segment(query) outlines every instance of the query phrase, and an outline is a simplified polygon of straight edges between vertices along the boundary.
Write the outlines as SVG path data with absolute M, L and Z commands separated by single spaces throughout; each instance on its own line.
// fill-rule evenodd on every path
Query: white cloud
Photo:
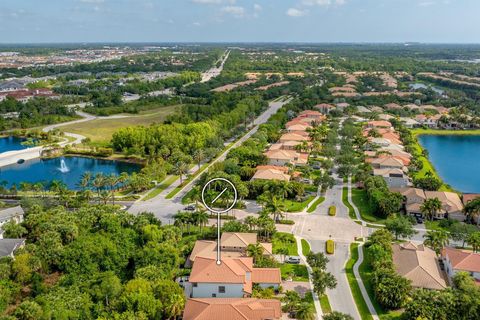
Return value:
M 235 0 L 192 0 L 193 3 L 202 4 L 222 4 L 226 3 L 229 4 L 233 4 L 237 1 Z
M 258 18 L 260 14 L 260 13 L 263 9 L 261 5 L 257 4 L 254 4 L 253 10 L 254 10 L 253 16 L 254 18 Z
M 80 2 L 85 3 L 92 3 L 96 4 L 103 3 L 106 1 L 104 0 L 79 0 Z
M 243 17 L 245 14 L 245 8 L 240 6 L 227 6 L 221 8 L 221 12 L 234 15 L 236 17 Z
M 302 3 L 307 6 L 315 6 L 313 5 L 323 6 L 338 5 L 336 6 L 344 5 L 346 2 L 346 0 L 303 0 Z
M 304 16 L 309 12 L 306 10 L 302 10 L 294 8 L 289 8 L 285 14 L 291 17 L 300 17 Z

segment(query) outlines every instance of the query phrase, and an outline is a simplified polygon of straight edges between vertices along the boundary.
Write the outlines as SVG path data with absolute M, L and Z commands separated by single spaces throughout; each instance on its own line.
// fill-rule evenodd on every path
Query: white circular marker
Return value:
M 237 202 L 238 194 L 234 184 L 230 181 L 224 178 L 214 178 L 209 181 L 204 185 L 201 196 L 202 198 L 202 202 L 207 209 L 212 212 L 219 214 L 224 213 L 230 211 L 234 207 Z M 218 208 L 214 207 L 215 204 L 222 196 L 226 191 L 230 191 L 229 194 L 233 194 L 233 197 L 231 203 L 228 207 L 224 208 Z M 209 190 L 213 183 L 219 183 L 221 187 L 217 192 L 216 196 L 210 201 L 205 201 L 205 192 Z

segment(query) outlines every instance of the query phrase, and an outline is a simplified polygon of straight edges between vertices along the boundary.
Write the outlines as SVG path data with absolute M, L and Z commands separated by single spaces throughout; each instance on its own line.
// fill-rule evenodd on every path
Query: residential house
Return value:
M 17 223 L 21 223 L 23 221 L 24 213 L 24 212 L 21 206 L 15 206 L 17 207 L 7 208 L 0 211 L 0 239 L 4 238 L 3 237 L 3 233 L 2 226 L 3 225 L 8 222 L 13 220 Z
M 480 285 L 480 254 L 469 251 L 457 249 L 449 247 L 445 247 L 442 251 L 441 255 L 445 268 L 447 274 L 451 283 L 452 278 L 456 273 L 461 272 L 468 272 Z
M 308 153 L 302 153 L 292 150 L 273 150 L 268 152 L 267 150 L 266 155 L 269 160 L 269 165 L 280 166 L 284 166 L 289 164 L 296 165 L 306 165 L 308 162 Z
M 376 176 L 382 176 L 387 184 L 388 188 L 403 188 L 408 186 L 411 184 L 409 179 L 407 175 L 405 174 L 403 170 L 399 169 L 395 169 L 387 168 L 385 169 L 374 169 L 373 171 L 373 175 Z
M 286 133 L 281 136 L 279 140 L 279 142 L 295 141 L 304 142 L 302 141 L 307 141 L 307 142 L 311 140 L 308 133 L 306 132 L 296 132 L 294 133 Z
M 392 128 L 392 124 L 388 121 L 384 120 L 380 120 L 376 121 L 369 121 L 367 124 L 367 128 Z
M 222 298 L 206 298 L 202 299 L 188 299 L 186 303 L 183 315 L 183 320 L 222 320 L 226 319 L 233 320 L 278 320 L 282 318 L 281 301 L 274 299 L 264 299 L 246 298 L 242 299 Z
M 291 123 L 286 125 L 286 131 L 290 133 L 305 132 L 309 129 L 313 127 L 307 123 L 300 123 L 296 122 L 298 123 Z
M 252 288 L 254 283 L 264 287 L 272 287 L 276 289 L 280 286 L 281 282 L 280 268 L 253 268 L 253 258 L 248 257 L 234 258 L 222 258 L 220 263 L 218 264 L 216 259 L 196 257 L 189 280 L 192 285 L 192 291 L 191 296 L 195 298 L 236 298 L 249 297 L 252 293 Z
M 398 274 L 411 281 L 412 288 L 422 288 L 436 290 L 441 290 L 447 288 L 447 281 L 445 273 L 442 270 L 440 266 L 439 261 L 434 251 L 422 244 L 417 245 L 411 242 L 404 243 L 396 243 L 392 245 L 393 257 L 393 263 Z
M 331 111 L 336 109 L 336 107 L 335 106 L 330 104 L 322 103 L 323 104 L 318 104 L 313 107 L 318 110 L 323 114 L 326 115 L 330 113 Z
M 268 150 L 270 151 L 281 150 L 292 150 L 297 151 L 297 146 L 302 144 L 302 142 L 298 141 L 285 141 L 287 142 L 280 143 L 276 143 L 271 145 Z
M 440 191 L 426 191 L 416 188 L 411 188 L 395 189 L 395 188 L 391 190 L 401 193 L 404 197 L 404 201 L 405 213 L 418 216 L 422 215 L 421 208 L 422 205 L 426 199 L 438 198 L 442 204 L 442 209 L 437 212 L 434 216 L 435 219 L 442 219 L 446 217 L 460 221 L 465 221 L 465 216 L 463 212 L 463 205 L 461 200 L 457 193 Z
M 18 249 L 24 247 L 26 239 L 0 239 L 0 258 L 7 257 L 15 258 L 14 257 L 14 252 Z
M 221 258 L 235 258 L 246 257 L 246 249 L 248 245 L 257 243 L 258 241 L 256 233 L 237 233 L 223 232 L 220 240 L 221 246 Z M 217 241 L 201 240 L 197 240 L 191 253 L 186 263 L 187 267 L 191 267 L 191 266 L 197 257 L 209 258 L 212 259 L 217 257 Z M 264 251 L 264 256 L 272 255 L 272 243 L 260 243 Z
M 336 105 L 336 109 L 343 112 L 343 110 L 344 112 L 346 108 L 350 106 L 350 104 L 349 103 L 341 102 L 342 103 L 337 103 Z
M 288 167 L 270 166 L 258 166 L 254 175 L 251 180 L 270 180 L 285 181 L 289 182 L 291 177 L 288 173 L 289 169 Z
M 405 163 L 393 156 L 384 156 L 386 157 L 381 157 L 373 159 L 369 159 L 366 161 L 370 162 L 373 168 L 384 169 L 401 169 L 402 171 L 406 171 L 406 169 L 404 164 Z
M 438 124 L 438 120 L 439 120 L 441 116 L 439 115 L 434 115 L 430 116 L 428 115 L 420 114 L 416 116 L 415 119 L 419 124 L 421 126 L 426 126 L 430 128 L 436 128 Z
M 406 117 L 401 117 L 400 120 L 404 124 L 406 128 L 411 128 L 418 127 L 420 125 L 419 122 L 414 119 Z

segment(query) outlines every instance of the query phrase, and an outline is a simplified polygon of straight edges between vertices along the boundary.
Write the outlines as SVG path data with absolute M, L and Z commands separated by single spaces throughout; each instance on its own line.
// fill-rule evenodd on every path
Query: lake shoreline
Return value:
M 438 178 L 442 182 L 442 186 L 439 191 L 448 191 L 455 192 L 459 194 L 479 193 L 472 190 L 470 191 L 461 191 L 457 190 L 458 186 L 455 188 L 450 184 L 446 183 L 444 178 L 441 176 L 432 159 L 432 150 L 424 146 L 420 141 L 420 136 L 434 136 L 443 137 L 452 136 L 457 138 L 466 137 L 480 137 L 480 130 L 445 130 L 423 129 L 415 129 L 411 130 L 416 142 L 417 146 L 421 151 L 425 150 L 428 152 L 428 156 L 420 156 L 421 160 L 428 163 L 428 169 L 433 173 L 434 177 Z M 461 179 L 459 184 L 464 184 Z M 448 158 L 448 153 L 444 156 Z M 469 181 L 467 180 L 463 179 L 463 181 Z M 438 151 L 437 153 L 437 159 L 438 157 Z M 452 178 L 450 175 L 450 181 Z M 437 162 L 437 166 L 439 165 Z

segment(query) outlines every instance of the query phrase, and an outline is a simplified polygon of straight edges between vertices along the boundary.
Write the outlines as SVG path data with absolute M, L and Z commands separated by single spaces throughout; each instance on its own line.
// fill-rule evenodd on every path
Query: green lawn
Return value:
M 177 106 L 162 106 L 147 111 L 143 111 L 135 115 L 129 114 L 119 115 L 123 117 L 97 119 L 90 121 L 72 124 L 60 127 L 61 130 L 65 132 L 70 132 L 80 134 L 91 139 L 92 142 L 106 141 L 110 141 L 114 132 L 118 131 L 119 129 L 131 126 L 137 126 L 142 125 L 147 126 L 156 123 L 163 123 L 163 122 L 167 116 L 175 112 L 181 106 L 175 105 Z
M 146 201 L 153 198 L 157 196 L 167 188 L 180 177 L 174 175 L 172 176 L 171 176 L 162 181 L 157 187 L 150 191 L 146 197 L 142 199 L 144 200 L 142 201 Z
M 318 205 L 322 203 L 325 199 L 324 197 L 319 197 L 318 199 L 314 201 L 312 205 L 311 205 L 307 211 L 309 213 L 311 213 L 315 211 Z
M 300 212 L 304 210 L 311 201 L 316 197 L 313 196 L 309 196 L 305 201 L 301 202 L 291 200 L 287 199 L 282 200 L 285 207 L 286 212 Z
M 293 264 L 282 264 L 280 267 L 282 279 L 287 279 L 291 275 L 293 275 L 293 281 L 299 281 L 308 282 L 309 280 L 308 271 L 306 266 L 305 265 Z
M 322 311 L 325 314 L 330 313 L 333 311 L 329 302 L 328 296 L 325 294 L 319 299 L 320 301 L 320 303 Z
M 307 240 L 303 239 L 301 239 L 301 243 L 302 251 L 303 255 L 306 257 L 311 251 L 310 245 Z
M 367 320 L 373 319 L 370 313 L 367 305 L 361 293 L 360 288 L 353 272 L 353 265 L 357 262 L 358 258 L 358 244 L 353 242 L 350 246 L 350 258 L 347 262 L 345 267 L 346 271 L 347 277 L 354 300 L 356 304 L 362 320 Z
M 377 217 L 374 213 L 374 209 L 370 204 L 367 197 L 366 191 L 363 189 L 352 188 L 352 200 L 356 207 L 359 209 L 362 219 L 368 222 L 377 223 L 381 224 L 385 223 L 385 219 Z
M 351 219 L 356 219 L 356 217 L 355 212 L 353 208 L 350 204 L 348 200 L 348 187 L 343 187 L 342 196 L 342 200 L 344 204 L 348 209 L 349 211 L 349 215 Z
M 373 271 L 370 265 L 370 257 L 364 247 L 363 249 L 364 255 L 364 262 L 360 265 L 359 269 L 360 277 L 361 277 L 371 301 L 381 320 L 382 319 L 387 319 L 391 320 L 399 318 L 401 311 L 392 311 L 384 310 L 380 304 L 376 301 L 372 284 L 372 279 Z M 355 250 L 357 257 L 359 253 Z
M 296 240 L 292 234 L 280 232 L 276 232 L 272 239 L 272 247 L 273 253 L 277 252 L 278 248 L 284 248 L 284 247 L 288 249 L 288 255 L 294 256 L 298 256 L 298 252 Z M 288 239 L 288 241 L 282 241 L 282 238 Z

